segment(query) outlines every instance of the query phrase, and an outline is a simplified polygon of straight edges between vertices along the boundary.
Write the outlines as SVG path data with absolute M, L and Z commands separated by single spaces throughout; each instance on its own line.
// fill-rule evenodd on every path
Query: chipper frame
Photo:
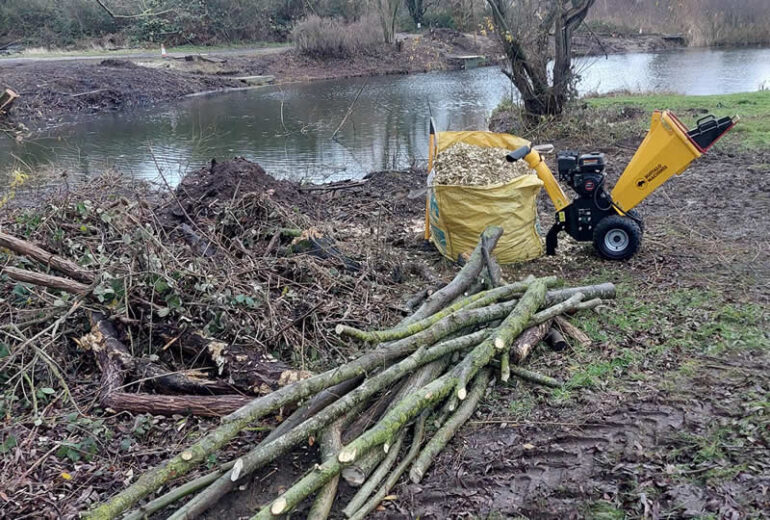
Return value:
M 604 155 L 598 152 L 582 154 L 574 151 L 561 151 L 557 157 L 559 178 L 567 183 L 579 196 L 571 202 L 535 147 L 525 146 L 508 154 L 507 159 L 511 162 L 523 159 L 536 171 L 556 209 L 556 222 L 546 235 L 546 254 L 555 255 L 559 232 L 564 231 L 578 241 L 592 241 L 600 256 L 613 260 L 624 260 L 633 256 L 639 248 L 644 224 L 634 208 L 672 176 L 681 174 L 691 162 L 702 155 L 721 137 L 734 126 L 738 118 L 727 117 L 718 119 L 711 115 L 698 120 L 694 129 L 688 130 L 670 111 L 654 111 L 650 129 L 610 194 L 605 190 Z

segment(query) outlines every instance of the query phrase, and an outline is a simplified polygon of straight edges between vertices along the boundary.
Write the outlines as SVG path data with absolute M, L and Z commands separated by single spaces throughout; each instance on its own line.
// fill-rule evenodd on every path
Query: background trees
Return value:
M 219 44 L 260 41 L 286 41 L 297 22 L 310 15 L 339 18 L 347 22 L 356 21 L 370 14 L 378 18 L 383 36 L 390 40 L 396 31 L 413 30 L 419 22 L 423 27 L 446 27 L 474 33 L 487 25 L 485 19 L 493 15 L 487 0 L 259 0 L 71 0 L 0 0 L 0 46 L 18 40 L 27 45 L 69 46 L 78 44 L 104 43 L 111 47 L 163 41 L 168 44 Z M 765 0 L 597 0 L 585 20 L 598 31 L 623 32 L 630 34 L 647 33 L 684 33 L 693 45 L 709 45 L 770 43 L 770 4 Z M 522 16 L 529 18 L 542 14 L 551 0 L 520 0 L 512 7 Z
M 509 68 L 504 70 L 519 91 L 527 114 L 534 116 L 561 114 L 573 83 L 574 76 L 571 66 L 571 41 L 574 31 L 584 20 L 595 0 L 487 0 L 494 19 L 494 29 L 499 37 L 509 63 Z M 548 64 L 552 56 L 554 61 L 552 72 L 549 76 Z

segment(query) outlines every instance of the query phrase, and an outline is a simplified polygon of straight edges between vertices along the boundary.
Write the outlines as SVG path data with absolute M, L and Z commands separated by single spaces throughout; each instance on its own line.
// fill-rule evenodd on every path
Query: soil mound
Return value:
M 137 68 L 138 66 L 134 62 L 127 60 L 110 58 L 103 60 L 99 63 L 100 66 L 118 68 Z
M 193 218 L 210 216 L 212 204 L 218 202 L 227 202 L 249 193 L 265 194 L 270 196 L 272 200 L 289 205 L 296 205 L 305 200 L 296 183 L 278 180 L 270 176 L 260 165 L 240 157 L 222 162 L 212 160 L 210 165 L 186 175 L 175 191 L 175 197 L 179 202 L 171 212 L 177 217 L 184 217 L 179 205 Z

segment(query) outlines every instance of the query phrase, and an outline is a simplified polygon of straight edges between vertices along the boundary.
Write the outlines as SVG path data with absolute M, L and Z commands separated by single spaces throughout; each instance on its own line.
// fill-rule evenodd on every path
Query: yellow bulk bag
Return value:
M 492 225 L 503 227 L 504 233 L 494 250 L 494 255 L 500 263 L 506 264 L 534 259 L 543 254 L 542 242 L 536 228 L 537 211 L 536 199 L 543 182 L 534 175 L 522 175 L 509 182 L 484 186 L 433 185 L 434 171 L 430 172 L 428 179 L 428 217 L 431 240 L 443 255 L 454 261 L 463 253 L 468 253 L 474 249 L 483 230 Z M 460 142 L 483 147 L 493 147 L 514 150 L 530 143 L 523 139 L 509 134 L 476 131 L 472 132 L 439 132 L 434 136 L 429 162 L 431 171 L 434 157 L 442 151 Z

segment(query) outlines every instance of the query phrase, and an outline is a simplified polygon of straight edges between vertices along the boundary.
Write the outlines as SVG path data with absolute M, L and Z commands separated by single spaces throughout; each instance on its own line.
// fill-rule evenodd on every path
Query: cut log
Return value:
M 383 485 L 359 510 L 350 516 L 350 520 L 362 520 L 381 503 L 395 485 L 414 459 L 419 453 L 424 433 L 427 414 L 423 413 L 416 421 L 412 438 L 412 443 L 409 451 L 405 457 L 388 477 Z
M 78 295 L 84 295 L 88 294 L 90 290 L 90 286 L 66 278 L 30 271 L 9 266 L 3 268 L 2 272 L 12 279 L 21 282 Z
M 244 463 L 239 479 L 243 478 L 305 440 L 308 434 L 321 429 L 358 404 L 367 400 L 384 388 L 424 365 L 457 351 L 465 350 L 483 340 L 487 334 L 486 330 L 444 342 L 429 348 L 419 349 L 408 357 L 374 376 L 365 380 L 360 386 L 320 412 L 304 423 L 269 443 L 262 443 L 242 457 Z M 226 473 L 175 513 L 167 520 L 178 520 L 195 518 L 215 503 L 235 486 L 236 482 Z M 325 466 L 312 481 L 313 485 L 323 486 L 333 475 L 327 464 L 321 466 Z M 266 399 L 282 392 L 280 390 L 261 399 Z M 393 435 L 381 439 L 380 446 Z M 238 424 L 234 419 L 225 425 Z M 296 383 L 300 385 L 315 378 Z M 360 455 L 369 450 L 361 450 Z M 307 485 L 302 489 L 310 489 Z
M 8 249 L 20 255 L 25 256 L 62 273 L 78 281 L 89 284 L 93 282 L 96 278 L 95 274 L 83 268 L 76 263 L 59 256 L 51 253 L 31 243 L 0 231 L 0 246 Z
M 195 396 L 180 396 L 116 392 L 107 395 L 101 402 L 102 407 L 118 411 L 125 411 L 138 414 L 147 413 L 155 415 L 192 415 L 206 417 L 223 417 L 249 403 L 253 398 L 239 395 Z
M 339 482 L 339 475 L 335 475 L 319 491 L 307 516 L 307 520 L 325 520 L 328 518 L 336 496 Z M 322 460 L 324 462 L 333 461 L 335 455 L 342 447 L 341 431 L 346 418 L 344 416 L 322 431 L 319 444 Z
M 587 348 L 591 346 L 592 342 L 591 338 L 567 319 L 560 316 L 555 317 L 555 322 L 561 330 L 564 333 L 576 340 L 582 347 Z
M 577 293 L 572 295 L 564 301 L 555 304 L 539 312 L 534 315 L 532 321 L 536 323 L 544 323 L 549 321 L 559 315 L 569 311 L 575 310 L 581 302 L 583 298 L 583 293 Z
M 324 390 L 315 396 L 307 403 L 299 408 L 275 428 L 262 442 L 269 442 L 281 436 L 308 419 L 349 392 L 363 381 L 363 377 L 360 376 L 343 382 L 330 388 Z
M 354 337 L 363 341 L 376 343 L 401 339 L 411 336 L 428 328 L 443 319 L 462 310 L 469 310 L 483 308 L 503 300 L 508 300 L 514 296 L 524 293 L 532 282 L 520 282 L 485 291 L 462 298 L 429 317 L 392 328 L 379 331 L 366 331 L 343 325 L 338 325 L 335 330 L 339 334 Z M 556 283 L 556 277 L 543 278 L 544 283 L 551 285 Z M 455 319 L 465 320 L 464 314 Z
M 559 381 L 551 377 L 540 374 L 515 365 L 511 367 L 511 373 L 516 376 L 527 381 L 538 384 L 555 388 L 560 388 L 564 385 Z
M 360 415 L 352 424 L 343 431 L 343 443 L 346 443 L 357 437 L 372 425 L 376 423 L 388 407 L 393 402 L 393 398 L 402 386 L 404 381 L 402 380 L 397 382 L 389 388 L 385 390 L 375 402 L 364 411 Z M 343 477 L 347 482 L 348 480 L 343 473 Z M 353 483 L 349 481 L 353 486 Z
M 342 472 L 342 477 L 351 487 L 359 487 L 363 485 L 369 476 L 380 464 L 387 455 L 383 450 L 372 450 L 363 457 L 358 460 L 354 463 L 344 468 Z
M 410 323 L 428 317 L 442 309 L 468 289 L 478 277 L 484 265 L 483 249 L 492 250 L 503 233 L 503 229 L 499 227 L 488 227 L 482 234 L 478 245 L 473 252 L 467 263 L 449 284 L 440 290 L 432 294 L 423 304 L 405 323 Z
M 480 344 L 459 363 L 453 370 L 457 375 L 457 381 L 456 394 L 458 399 L 464 400 L 467 394 L 466 386 L 478 371 L 492 360 L 496 352 L 509 348 L 512 342 L 524 329 L 532 317 L 535 310 L 541 306 L 545 298 L 546 286 L 543 280 L 535 280 L 517 304 L 515 308 L 493 332 L 490 339 Z
M 546 343 L 553 351 L 559 352 L 565 350 L 569 346 L 560 332 L 552 326 L 544 338 Z
M 519 364 L 528 356 L 531 351 L 544 337 L 550 327 L 550 320 L 546 322 L 530 327 L 523 332 L 515 341 L 511 348 L 511 354 L 515 363 Z
M 500 381 L 504 383 L 508 382 L 510 378 L 510 348 L 504 350 L 501 355 L 500 364 Z
M 614 299 L 616 292 L 614 284 L 610 283 L 603 283 L 596 285 L 571 288 L 549 291 L 546 297 L 545 306 L 549 307 L 566 300 L 577 293 L 582 293 L 584 300 L 594 299 L 598 298 L 603 299 Z
M 406 433 L 402 431 L 397 435 L 392 447 L 389 450 L 385 458 L 372 474 L 370 478 L 365 482 L 343 510 L 343 514 L 349 517 L 362 507 L 369 497 L 386 477 L 397 460 Z
M 415 461 L 410 471 L 410 480 L 415 484 L 419 483 L 437 455 L 448 443 L 466 421 L 470 418 L 484 394 L 490 379 L 491 371 L 488 367 L 480 371 L 474 379 L 472 387 L 467 398 L 459 406 L 456 412 L 452 415 L 448 419 L 428 442 Z

